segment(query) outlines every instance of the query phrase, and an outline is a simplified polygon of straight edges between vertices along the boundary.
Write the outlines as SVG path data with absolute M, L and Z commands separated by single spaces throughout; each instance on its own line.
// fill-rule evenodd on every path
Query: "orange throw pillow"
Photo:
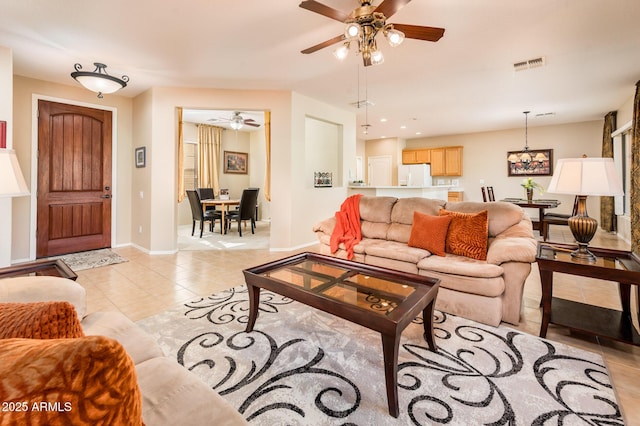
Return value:
M 49 339 L 82 337 L 84 334 L 75 309 L 71 303 L 63 301 L 53 302 L 13 303 L 0 303 L 0 339 L 17 338 Z
M 414 211 L 413 222 L 410 237 L 408 242 L 408 246 L 420 248 L 427 250 L 433 254 L 440 256 L 445 256 L 445 243 L 449 226 L 452 218 L 449 216 L 433 216 Z
M 486 210 L 474 214 L 470 213 L 463 213 L 442 209 L 438 212 L 440 216 L 450 216 L 452 219 L 448 230 L 445 247 L 446 252 L 479 260 L 486 260 L 487 255 L 488 235 L 488 211 Z
M 120 343 L 103 336 L 88 336 L 72 339 L 5 339 L 0 344 L 0 399 L 9 409 L 2 413 L 2 424 L 57 425 L 142 425 L 142 402 L 134 364 Z

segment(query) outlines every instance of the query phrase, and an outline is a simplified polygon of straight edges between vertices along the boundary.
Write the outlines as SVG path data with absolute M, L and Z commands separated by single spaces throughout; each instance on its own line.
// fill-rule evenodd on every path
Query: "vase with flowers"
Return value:
M 532 202 L 533 194 L 533 189 L 537 189 L 541 195 L 544 191 L 544 188 L 539 184 L 534 181 L 533 178 L 529 177 L 524 179 L 521 184 L 522 187 L 525 188 L 527 200 L 530 204 Z

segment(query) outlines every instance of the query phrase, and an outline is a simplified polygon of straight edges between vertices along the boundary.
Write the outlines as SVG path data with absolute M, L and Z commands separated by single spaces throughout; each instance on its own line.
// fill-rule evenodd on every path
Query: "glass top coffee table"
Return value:
M 433 312 L 439 285 L 439 279 L 402 272 L 314 253 L 303 253 L 244 270 L 244 274 L 249 294 L 250 312 L 246 332 L 252 332 L 258 313 L 260 289 L 265 289 L 381 333 L 389 414 L 396 418 L 399 414 L 397 383 L 397 361 L 401 333 L 418 314 L 423 313 L 424 337 L 431 351 L 437 350 L 433 333 Z

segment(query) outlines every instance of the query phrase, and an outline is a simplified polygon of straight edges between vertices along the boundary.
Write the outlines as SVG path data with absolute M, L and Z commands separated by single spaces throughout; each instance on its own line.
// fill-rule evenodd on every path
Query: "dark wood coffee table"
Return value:
M 252 332 L 258 313 L 260 289 L 265 289 L 381 333 L 389 414 L 396 418 L 399 414 L 397 383 L 397 362 L 401 333 L 413 319 L 422 312 L 424 321 L 424 337 L 431 351 L 437 352 L 432 326 L 433 312 L 439 285 L 439 279 L 402 272 L 313 253 L 304 253 L 244 270 L 244 274 L 249 294 L 250 312 L 246 332 Z
M 73 280 L 77 280 L 77 274 L 61 259 L 44 259 L 18 264 L 0 269 L 0 278 L 35 275 L 36 276 L 52 276 L 61 277 Z

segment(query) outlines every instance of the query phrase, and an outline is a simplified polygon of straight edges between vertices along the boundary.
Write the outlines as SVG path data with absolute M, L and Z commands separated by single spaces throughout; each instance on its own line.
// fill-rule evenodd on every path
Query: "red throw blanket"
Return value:
M 354 246 L 358 244 L 362 239 L 360 223 L 359 201 L 362 194 L 358 194 L 348 197 L 342 204 L 340 210 L 335 214 L 336 220 L 336 224 L 330 238 L 330 247 L 331 253 L 335 253 L 338 249 L 340 244 L 343 243 L 347 254 L 347 259 L 351 260 L 354 256 L 353 251 Z

